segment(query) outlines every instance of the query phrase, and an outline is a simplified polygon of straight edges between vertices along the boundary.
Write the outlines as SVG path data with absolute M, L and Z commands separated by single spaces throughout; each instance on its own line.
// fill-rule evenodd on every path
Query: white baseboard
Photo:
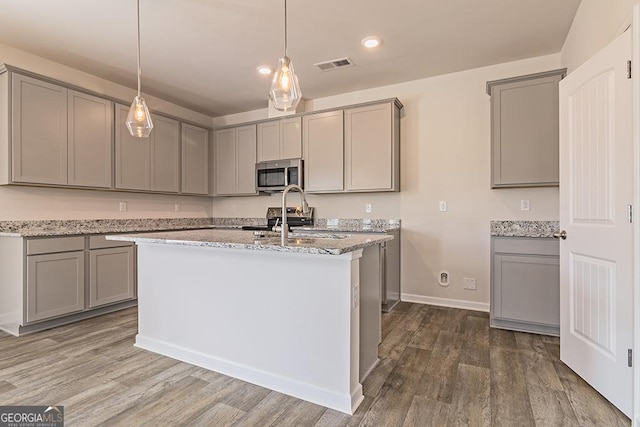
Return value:
M 359 383 L 351 393 L 343 394 L 275 374 L 236 363 L 180 346 L 137 334 L 135 346 L 150 351 L 245 381 L 279 392 L 348 414 L 352 415 L 363 400 L 362 387 Z
M 490 311 L 490 307 L 489 303 L 483 303 L 472 301 L 470 301 L 444 298 L 432 297 L 402 293 L 401 296 L 401 300 L 407 302 L 440 306 L 470 310 L 477 311 L 488 312 Z

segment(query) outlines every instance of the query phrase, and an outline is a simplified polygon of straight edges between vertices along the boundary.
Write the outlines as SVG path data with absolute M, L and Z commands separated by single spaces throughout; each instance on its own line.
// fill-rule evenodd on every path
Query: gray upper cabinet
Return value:
M 182 182 L 181 191 L 184 193 L 206 195 L 209 191 L 208 185 L 209 179 L 209 130 L 191 125 L 187 124 L 182 124 Z
M 253 195 L 257 194 L 255 183 L 256 141 L 256 125 L 243 126 L 218 130 L 214 131 L 215 147 L 214 161 L 215 165 L 215 181 L 216 195 Z
M 67 89 L 53 84 L 17 74 L 12 74 L 11 107 L 12 113 L 11 127 L 12 131 L 11 148 L 12 181 L 22 183 L 47 184 L 63 185 L 67 184 Z
M 308 114 L 303 116 L 303 141 L 305 168 L 305 191 L 319 193 L 400 191 L 400 111 L 403 107 L 398 99 L 389 99 L 338 110 Z
M 302 121 L 301 117 L 290 118 L 258 123 L 257 128 L 257 161 L 266 161 L 297 158 L 302 158 L 302 132 L 301 127 Z
M 115 102 L 107 96 L 86 91 L 80 88 L 4 64 L 0 64 L 0 128 L 7 131 L 0 133 L 0 185 L 18 184 L 23 185 L 80 187 L 101 189 L 200 195 L 209 195 L 209 129 L 181 122 L 172 118 L 152 113 L 154 128 L 149 138 L 135 138 L 130 135 L 125 124 L 130 106 Z
M 344 190 L 344 129 L 343 110 L 305 115 L 303 119 L 304 171 L 305 176 L 304 187 L 306 192 L 339 192 Z
M 487 82 L 487 91 L 491 96 L 492 164 L 491 188 L 509 187 L 557 186 L 559 181 L 559 112 L 558 83 L 566 75 L 566 69 L 552 71 L 494 81 Z
M 115 164 L 116 178 L 115 187 L 119 189 L 142 190 L 150 190 L 150 138 L 138 138 L 131 135 L 126 127 L 126 123 L 129 107 L 124 105 L 116 104 L 115 109 Z
M 110 188 L 112 184 L 113 120 L 113 103 L 108 100 L 72 90 L 68 90 L 68 185 L 104 188 Z
M 158 115 L 152 115 L 154 127 L 149 138 L 132 137 L 125 125 L 129 107 L 124 105 L 116 104 L 115 136 L 116 156 L 115 162 L 116 178 L 116 188 L 130 190 L 141 190 L 174 193 L 179 192 L 180 148 L 180 125 L 178 121 Z
M 69 89 L 50 83 L 18 74 L 12 74 L 12 126 L 13 134 L 11 139 L 12 151 L 12 181 L 18 183 L 65 185 L 80 187 L 111 188 L 112 183 L 112 155 L 113 109 L 111 101 Z
M 180 163 L 180 123 L 176 120 L 169 118 L 152 114 L 152 118 L 154 126 L 149 138 L 150 148 L 150 190 L 160 192 L 175 193 L 179 192 Z
M 397 102 L 392 101 L 381 104 L 369 105 L 345 110 L 345 182 L 347 191 L 399 191 L 399 141 L 400 135 L 399 116 L 401 107 Z

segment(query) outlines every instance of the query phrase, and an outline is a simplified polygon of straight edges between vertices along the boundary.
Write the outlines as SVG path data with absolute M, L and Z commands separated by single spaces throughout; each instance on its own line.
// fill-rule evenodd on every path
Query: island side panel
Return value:
M 359 322 L 359 306 L 352 305 L 352 286 L 358 283 L 358 265 L 362 250 L 336 256 L 149 243 L 138 245 L 138 275 L 139 332 L 136 341 L 137 346 L 210 369 L 344 412 L 353 413 L 363 398 L 358 374 Z

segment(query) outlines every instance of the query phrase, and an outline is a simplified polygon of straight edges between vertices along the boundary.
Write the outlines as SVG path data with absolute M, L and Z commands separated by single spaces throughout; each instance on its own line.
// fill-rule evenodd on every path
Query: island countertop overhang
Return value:
M 311 233 L 291 233 L 287 245 L 282 245 L 279 236 L 256 237 L 252 231 L 209 229 L 201 229 L 197 230 L 187 230 L 117 235 L 106 236 L 108 240 L 132 241 L 138 244 L 163 244 L 181 246 L 190 246 L 270 251 L 281 252 L 333 255 L 339 255 L 380 244 L 393 239 L 393 236 L 384 234 L 352 234 L 335 237 L 328 235 L 322 236 Z

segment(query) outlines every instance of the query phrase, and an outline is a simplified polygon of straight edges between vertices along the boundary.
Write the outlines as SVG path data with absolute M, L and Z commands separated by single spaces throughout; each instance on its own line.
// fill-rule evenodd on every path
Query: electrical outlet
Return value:
M 180 204 L 176 203 L 175 205 L 174 203 L 174 211 L 176 212 L 180 212 L 181 208 Z
M 477 283 L 475 278 L 464 278 L 464 289 L 467 290 L 477 290 Z
M 122 213 L 123 212 L 127 211 L 127 202 L 121 201 L 119 203 L 119 209 Z
M 367 213 L 371 213 L 372 211 L 372 204 L 370 203 L 365 203 L 365 212 Z
M 446 212 L 447 210 L 447 202 L 446 200 L 443 200 L 439 201 L 439 211 L 442 212 Z
M 530 200 L 523 199 L 522 201 L 521 199 L 521 205 L 520 207 L 521 211 L 529 211 L 530 209 Z

